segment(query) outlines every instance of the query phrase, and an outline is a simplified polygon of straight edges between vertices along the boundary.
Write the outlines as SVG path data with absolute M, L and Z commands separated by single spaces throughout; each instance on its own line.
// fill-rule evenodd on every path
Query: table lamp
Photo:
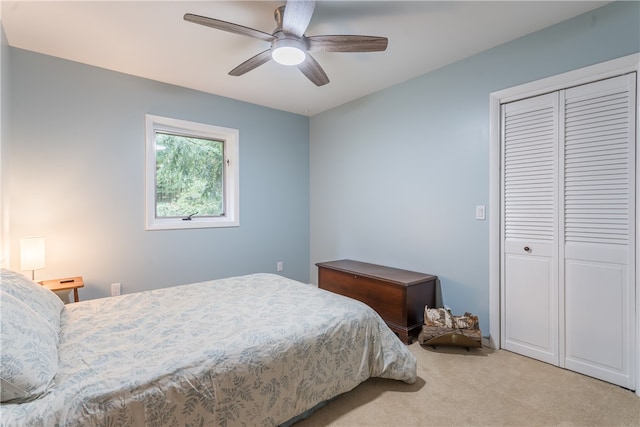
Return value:
M 37 269 L 41 269 L 45 267 L 45 240 L 44 236 L 36 236 L 32 237 L 20 238 L 21 270 L 32 270 L 32 280 L 34 280 L 34 271 Z

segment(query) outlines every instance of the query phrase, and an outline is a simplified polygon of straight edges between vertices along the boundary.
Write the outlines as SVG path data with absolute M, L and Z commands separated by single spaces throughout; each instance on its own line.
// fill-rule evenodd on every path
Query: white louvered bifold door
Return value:
M 502 105 L 502 177 L 501 346 L 506 349 L 635 390 L 636 366 L 635 292 L 636 228 L 636 74 L 632 73 Z
M 564 231 L 564 246 L 560 251 L 560 258 L 564 260 L 565 367 L 592 376 L 626 387 L 633 386 L 633 359 L 635 338 L 635 283 L 634 279 L 635 233 L 635 73 L 569 89 L 560 93 L 564 112 Z
M 502 322 L 501 347 L 553 364 L 558 364 L 558 271 L 557 263 L 558 203 L 558 94 L 556 93 L 502 105 L 503 127 L 502 131 L 503 149 L 502 181 L 503 189 L 502 234 L 503 247 L 502 260 Z

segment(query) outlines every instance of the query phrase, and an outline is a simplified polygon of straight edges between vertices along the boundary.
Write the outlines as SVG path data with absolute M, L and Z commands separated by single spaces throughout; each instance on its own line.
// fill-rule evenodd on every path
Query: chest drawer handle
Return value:
M 524 251 L 529 252 L 531 252 L 531 248 L 529 246 L 525 246 L 524 249 Z

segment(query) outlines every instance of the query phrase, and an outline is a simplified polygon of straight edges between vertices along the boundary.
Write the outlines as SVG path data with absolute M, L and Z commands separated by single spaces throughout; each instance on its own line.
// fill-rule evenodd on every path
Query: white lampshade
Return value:
M 35 236 L 33 237 L 20 238 L 20 250 L 21 270 L 32 270 L 32 280 L 33 278 L 33 271 L 39 269 L 45 268 L 45 240 L 44 236 Z
M 303 62 L 306 57 L 304 44 L 300 40 L 294 39 L 283 38 L 275 41 L 272 46 L 272 58 L 277 62 L 283 65 L 297 65 Z

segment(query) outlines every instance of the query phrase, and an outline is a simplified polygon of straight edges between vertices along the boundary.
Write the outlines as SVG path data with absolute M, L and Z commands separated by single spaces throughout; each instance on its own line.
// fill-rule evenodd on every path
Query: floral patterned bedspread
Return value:
M 19 404 L 3 404 L 0 414 L 3 425 L 54 426 L 236 426 L 274 426 L 287 421 L 326 400 L 350 390 L 371 376 L 396 379 L 410 383 L 416 381 L 416 359 L 390 330 L 376 313 L 364 304 L 278 275 L 255 274 L 77 303 L 65 306 L 61 316 L 61 333 L 58 347 L 59 365 L 53 390 L 36 401 Z

